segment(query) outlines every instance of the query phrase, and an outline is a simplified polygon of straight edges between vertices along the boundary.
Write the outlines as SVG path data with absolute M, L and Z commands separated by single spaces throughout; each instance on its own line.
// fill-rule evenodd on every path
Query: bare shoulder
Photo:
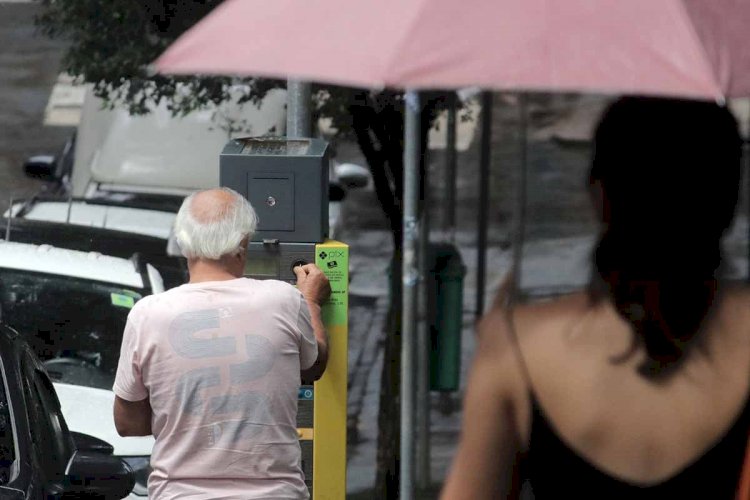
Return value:
M 566 324 L 580 317 L 591 307 L 588 295 L 580 293 L 548 301 L 514 306 L 511 310 L 497 306 L 487 312 L 477 326 L 480 351 L 478 355 L 491 357 L 499 361 L 508 361 L 519 356 L 519 346 L 524 353 L 534 344 L 547 345 L 553 332 L 563 331 Z M 513 367 L 517 365 L 517 361 L 498 363 L 498 365 Z
M 586 292 L 578 292 L 553 299 L 525 304 L 517 307 L 516 317 L 521 321 L 542 324 L 546 322 L 563 320 L 572 316 L 578 315 L 587 310 L 591 304 L 591 300 Z
M 748 325 L 750 325 L 750 286 L 744 283 L 733 282 L 722 284 L 721 290 L 721 298 L 717 309 L 723 323 L 734 326 L 728 329 L 743 338 L 747 338 Z
M 562 334 L 569 330 L 568 326 L 579 320 L 591 309 L 592 303 L 588 294 L 581 292 L 560 297 L 550 300 L 520 305 L 514 309 L 512 318 L 514 327 L 520 343 L 524 349 L 542 347 L 546 346 L 551 347 L 559 341 L 563 341 Z
M 534 367 L 556 357 L 564 350 L 559 347 L 562 341 L 549 340 L 565 328 L 561 326 L 582 314 L 589 305 L 587 296 L 583 294 L 546 302 L 515 306 L 512 310 L 498 306 L 487 312 L 477 326 L 478 345 L 476 351 L 473 370 L 474 384 L 482 387 L 486 396 L 492 395 L 512 410 L 515 434 L 522 449 L 526 449 L 529 441 L 531 420 L 530 382 L 527 371 L 535 372 Z M 560 362 L 552 360 L 555 366 Z
M 521 366 L 519 362 L 516 341 L 509 320 L 509 310 L 496 306 L 484 315 L 477 325 L 477 345 L 475 353 L 475 366 L 484 366 L 483 371 L 491 375 L 500 394 L 504 398 L 517 396 L 523 390 L 524 384 Z
M 478 333 L 480 337 L 488 337 L 488 346 L 506 354 L 515 337 L 520 344 L 524 345 L 535 342 L 541 337 L 548 342 L 550 332 L 563 329 L 566 324 L 579 318 L 591 308 L 591 302 L 588 295 L 584 293 L 576 293 L 552 300 L 516 305 L 512 310 L 496 307 L 487 313 L 478 326 Z
M 512 317 L 514 334 L 517 341 L 518 356 L 521 360 L 527 386 L 532 387 L 536 393 L 559 392 L 558 384 L 567 384 L 562 380 L 584 379 L 589 376 L 596 367 L 592 365 L 604 353 L 608 352 L 615 328 L 609 323 L 606 335 L 592 333 L 590 328 L 581 328 L 593 317 L 592 312 L 600 307 L 593 305 L 589 295 L 585 293 L 575 293 L 550 300 L 521 305 L 514 308 Z M 629 335 L 624 334 L 624 344 L 626 349 L 630 339 Z M 601 307 L 606 307 L 604 300 Z
M 742 310 L 750 311 L 750 287 L 748 284 L 741 282 L 730 282 L 722 284 L 722 293 L 726 300 L 726 304 L 734 307 L 738 307 Z

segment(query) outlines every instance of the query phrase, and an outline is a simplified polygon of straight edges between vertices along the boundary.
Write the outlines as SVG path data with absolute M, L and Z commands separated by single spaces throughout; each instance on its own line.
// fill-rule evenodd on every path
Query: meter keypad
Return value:
M 305 265 L 309 263 L 305 260 L 299 259 L 293 262 L 291 266 L 292 272 L 294 272 L 294 269 L 297 267 Z
M 296 284 L 296 276 L 293 269 L 297 266 L 308 264 L 315 261 L 315 243 L 289 243 L 261 244 L 252 242 L 248 245 L 247 254 L 247 262 L 244 275 L 249 277 L 259 279 L 273 279 L 285 281 L 292 284 Z

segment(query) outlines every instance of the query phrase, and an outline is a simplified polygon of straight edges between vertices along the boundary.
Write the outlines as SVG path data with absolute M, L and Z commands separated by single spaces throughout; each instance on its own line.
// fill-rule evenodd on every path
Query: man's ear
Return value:
M 245 256 L 247 251 L 247 247 L 249 244 L 249 237 L 246 236 L 241 240 L 238 248 L 236 254 L 237 257 L 243 257 Z

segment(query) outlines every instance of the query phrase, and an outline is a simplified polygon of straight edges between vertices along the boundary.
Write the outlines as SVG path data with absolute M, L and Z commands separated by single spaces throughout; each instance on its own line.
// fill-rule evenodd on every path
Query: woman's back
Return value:
M 518 494 L 521 480 L 528 478 L 537 500 L 548 498 L 733 498 L 750 428 L 750 290 L 735 285 L 720 292 L 702 333 L 701 342 L 668 378 L 652 379 L 643 376 L 638 369 L 644 354 L 636 349 L 630 356 L 634 334 L 607 300 L 593 304 L 587 294 L 578 294 L 545 303 L 515 307 L 513 312 L 497 307 L 487 314 L 478 327 L 479 344 L 468 389 L 462 443 L 443 498 L 500 498 L 507 492 Z
M 639 373 L 640 355 L 627 356 L 633 341 L 632 331 L 607 301 L 592 305 L 587 295 L 572 296 L 553 303 L 517 308 L 510 326 L 506 313 L 494 313 L 481 334 L 491 335 L 498 321 L 506 323 L 519 369 L 526 387 L 517 403 L 521 443 L 525 443 L 529 476 L 538 498 L 545 498 L 548 492 L 559 498 L 562 493 L 581 494 L 592 488 L 606 488 L 596 494 L 612 496 L 631 492 L 632 487 L 651 489 L 660 496 L 676 488 L 693 497 L 697 487 L 708 487 L 715 496 L 717 484 L 725 483 L 732 494 L 747 438 L 750 409 L 747 396 L 750 389 L 750 293 L 737 287 L 724 293 L 706 323 L 699 345 L 670 377 L 653 381 Z
M 516 307 L 512 314 L 500 306 L 483 318 L 479 331 L 480 340 L 466 394 L 464 434 L 444 495 L 449 498 L 495 498 L 517 490 L 519 465 L 525 464 L 537 497 L 658 498 L 686 497 L 732 498 L 748 437 L 750 378 L 750 291 L 721 284 L 721 238 L 733 219 L 740 179 L 740 141 L 736 122 L 727 109 L 712 103 L 650 98 L 622 98 L 607 110 L 597 128 L 589 182 L 594 206 L 603 226 L 592 257 L 592 279 L 587 292 L 543 304 Z

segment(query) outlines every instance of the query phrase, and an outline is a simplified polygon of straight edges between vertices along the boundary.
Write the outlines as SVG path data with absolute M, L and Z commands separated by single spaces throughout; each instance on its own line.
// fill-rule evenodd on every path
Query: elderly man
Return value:
M 175 220 L 175 236 L 188 262 L 190 282 L 161 294 L 147 297 L 137 303 L 128 316 L 115 383 L 114 419 L 118 432 L 124 436 L 154 435 L 156 440 L 151 459 L 152 472 L 147 483 L 150 497 L 159 499 L 184 498 L 206 499 L 307 498 L 296 426 L 297 401 L 301 370 L 305 379 L 320 378 L 327 362 L 327 340 L 319 305 L 331 294 L 327 278 L 314 264 L 296 267 L 297 288 L 280 281 L 243 279 L 247 244 L 255 230 L 258 220 L 249 202 L 231 189 L 215 189 L 195 193 L 185 200 Z

